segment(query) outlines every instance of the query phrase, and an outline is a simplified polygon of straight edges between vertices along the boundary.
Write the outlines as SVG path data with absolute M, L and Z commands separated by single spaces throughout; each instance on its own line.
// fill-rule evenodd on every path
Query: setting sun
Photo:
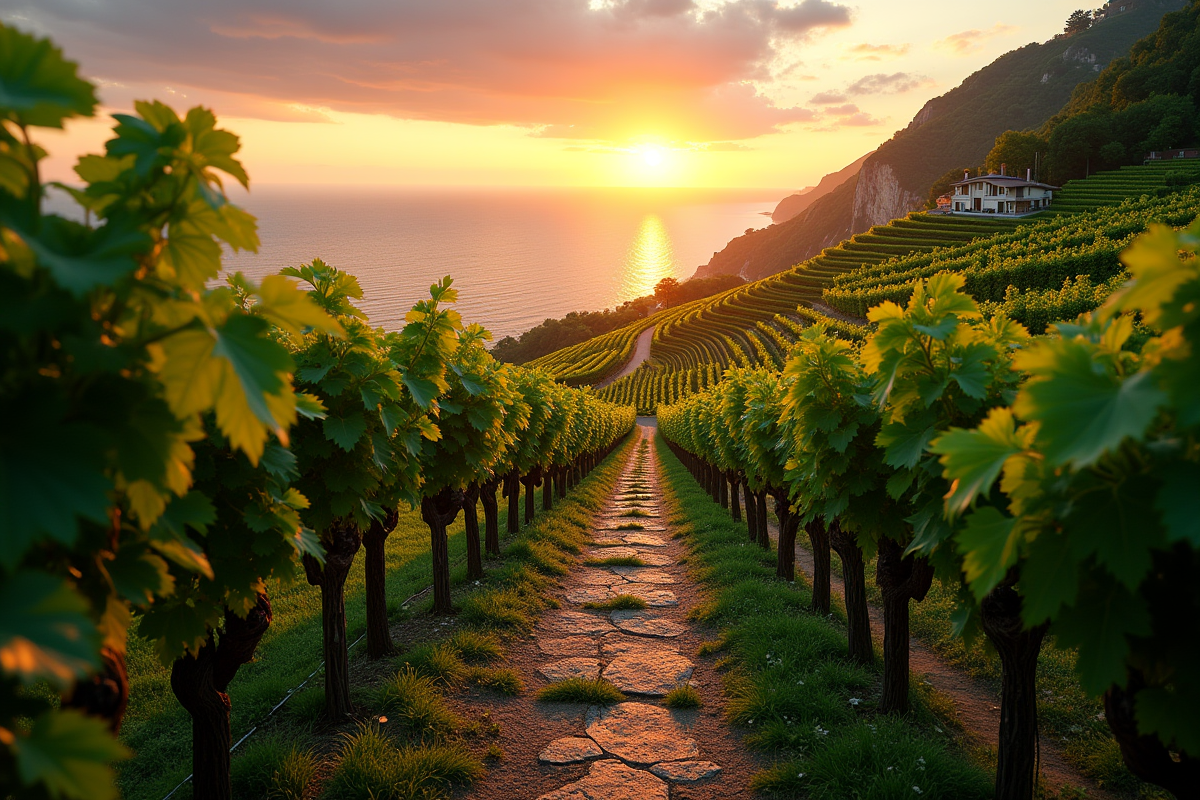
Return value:
M 653 167 L 662 166 L 664 154 L 662 148 L 651 146 L 642 149 L 642 158 L 647 165 Z

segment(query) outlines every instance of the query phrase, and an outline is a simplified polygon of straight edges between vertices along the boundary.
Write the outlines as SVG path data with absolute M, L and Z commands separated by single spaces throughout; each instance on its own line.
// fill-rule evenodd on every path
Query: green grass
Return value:
M 524 690 L 524 686 L 520 677 L 514 670 L 505 668 L 501 669 L 476 667 L 468 671 L 465 677 L 466 681 L 474 685 L 491 690 L 506 696 L 515 696 L 521 694 Z
M 609 682 L 602 679 L 571 678 L 549 684 L 538 691 L 538 699 L 549 702 L 561 702 L 580 703 L 592 705 L 611 705 L 625 700 L 625 695 Z
M 646 566 L 646 562 L 639 557 L 635 556 L 611 556 L 613 557 L 595 558 L 588 558 L 585 563 L 589 566 L 624 567 L 642 567 Z
M 452 787 L 468 785 L 482 776 L 484 769 L 482 764 L 459 744 L 402 745 L 378 725 L 364 725 L 344 737 L 339 760 L 325 788 L 323 797 L 329 800 L 431 800 L 449 796 Z
M 304 735 L 297 737 L 294 732 L 287 736 L 277 733 L 250 742 L 237 752 L 231 762 L 231 779 L 234 796 L 264 798 L 275 800 L 302 800 L 307 786 L 316 773 L 319 761 L 311 750 L 300 746 L 296 738 L 307 739 Z
M 135 753 L 133 758 L 118 765 L 118 783 L 125 800 L 159 800 L 191 772 L 191 721 L 170 690 L 170 669 L 162 665 L 148 642 L 137 635 L 136 621 L 130 633 L 128 660 L 130 699 L 122 727 L 121 741 Z M 288 586 L 269 586 L 274 621 L 256 650 L 255 660 L 241 667 L 230 687 L 232 736 L 236 742 L 291 690 L 302 682 L 322 662 L 320 589 L 304 582 L 302 569 L 298 581 Z M 423 610 L 429 601 L 419 600 L 407 611 L 399 607 L 400 602 L 428 586 L 430 575 L 429 530 L 416 511 L 404 511 L 394 532 L 388 538 L 385 552 L 387 597 L 393 598 L 389 612 L 397 618 Z M 352 643 L 365 628 L 364 572 L 361 551 L 345 583 L 348 638 Z M 291 699 L 279 713 L 301 720 L 318 719 L 323 702 L 318 675 L 315 690 L 306 690 Z M 465 558 L 465 539 L 461 519 L 450 528 L 450 554 L 452 565 Z M 467 581 L 465 562 L 452 569 L 452 580 L 457 584 Z M 352 661 L 366 656 L 361 646 L 351 651 Z
M 915 711 L 904 721 L 884 720 L 873 713 L 880 680 L 878 670 L 850 663 L 842 621 L 807 613 L 810 596 L 804 582 L 788 583 L 774 578 L 774 554 L 748 542 L 743 523 L 737 523 L 703 492 L 660 440 L 659 455 L 665 470 L 664 495 L 670 522 L 690 547 L 693 574 L 708 590 L 709 600 L 691 612 L 692 619 L 717 627 L 720 635 L 700 647 L 700 656 L 721 654 L 716 666 L 724 671 L 727 722 L 744 732 L 747 744 L 775 764 L 754 777 L 753 789 L 788 797 L 877 799 L 907 797 L 971 800 L 991 797 L 991 776 L 958 749 L 918 693 L 914 693 Z
M 384 713 L 391 724 L 404 728 L 413 736 L 424 738 L 435 738 L 448 736 L 462 726 L 462 721 L 449 708 L 434 679 L 420 674 L 410 666 L 405 666 L 377 690 L 376 704 Z
M 623 517 L 636 518 L 646 518 L 651 516 L 650 513 L 634 508 L 626 511 L 619 516 Z
M 664 698 L 664 704 L 669 707 L 679 709 L 698 708 L 703 704 L 702 699 L 698 691 L 690 685 L 685 684 L 674 688 L 667 693 Z
M 623 523 L 616 526 L 615 530 L 645 530 L 645 526 L 640 523 Z
M 582 607 L 586 609 L 610 611 L 617 610 L 638 610 L 645 609 L 649 606 L 644 599 L 630 594 L 618 594 L 604 601 L 598 602 L 585 602 Z

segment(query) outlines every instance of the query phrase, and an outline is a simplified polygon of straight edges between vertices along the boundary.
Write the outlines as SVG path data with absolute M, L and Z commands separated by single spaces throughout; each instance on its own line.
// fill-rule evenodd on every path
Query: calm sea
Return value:
M 770 223 L 760 212 L 770 211 L 788 190 L 539 189 L 471 190 L 267 186 L 234 200 L 258 217 L 262 245 L 259 254 L 232 254 L 225 266 L 258 277 L 319 257 L 358 276 L 366 296 L 361 305 L 375 324 L 391 329 L 399 327 L 407 308 L 427 294 L 430 283 L 447 274 L 453 276 L 461 297 L 458 307 L 467 322 L 479 322 L 499 337 L 522 332 L 546 319 L 575 310 L 599 310 L 651 292 L 658 280 L 671 275 L 683 281 L 735 236 Z

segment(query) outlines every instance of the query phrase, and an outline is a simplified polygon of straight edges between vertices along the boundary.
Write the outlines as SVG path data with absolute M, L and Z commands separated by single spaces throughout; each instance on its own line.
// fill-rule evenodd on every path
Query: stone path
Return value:
M 663 697 L 674 688 L 688 684 L 696 666 L 673 641 L 687 630 L 673 586 L 679 579 L 665 568 L 677 564 L 677 558 L 666 552 L 669 542 L 659 499 L 657 465 L 649 445 L 650 434 L 643 432 L 643 439 L 618 482 L 609 504 L 596 518 L 593 546 L 585 552 L 585 565 L 572 576 L 576 585 L 565 592 L 565 609 L 546 614 L 539 627 L 538 644 L 548 659 L 537 671 L 553 681 L 568 677 L 603 678 L 626 694 L 642 697 L 609 707 L 591 706 L 579 735 L 558 738 L 548 743 L 538 758 L 544 764 L 564 765 L 594 760 L 585 776 L 541 796 L 540 800 L 669 798 L 671 784 L 693 784 L 718 777 L 723 769 L 717 763 L 699 760 L 702 747 L 668 708 L 645 700 Z M 604 614 L 573 610 L 586 604 L 599 604 L 621 595 L 644 599 L 647 610 L 614 610 Z
M 592 537 L 579 565 L 561 581 L 559 608 L 545 612 L 532 636 L 509 647 L 508 665 L 520 672 L 528 688 L 524 696 L 508 699 L 486 698 L 492 718 L 502 725 L 505 758 L 490 767 L 487 776 L 466 795 L 473 800 L 524 798 L 542 800 L 708 800 L 752 797 L 748 780 L 759 765 L 737 734 L 724 724 L 722 681 L 710 663 L 694 661 L 698 645 L 716 633 L 703 631 L 687 620 L 687 610 L 703 600 L 685 565 L 687 548 L 672 537 L 659 485 L 659 466 L 652 442 L 656 430 L 642 421 L 631 454 L 604 507 L 594 517 Z M 601 677 L 625 693 L 627 700 L 608 707 L 538 701 L 535 693 L 548 683 L 571 678 L 595 679 Z M 704 702 L 700 709 L 677 710 L 666 707 L 663 697 L 683 684 L 695 688 Z M 648 608 L 607 610 L 590 607 L 623 595 L 644 599 Z

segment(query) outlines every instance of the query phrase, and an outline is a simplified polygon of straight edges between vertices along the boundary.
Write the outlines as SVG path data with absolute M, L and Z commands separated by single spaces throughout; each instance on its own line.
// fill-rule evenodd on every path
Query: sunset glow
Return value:
M 1074 4 L 1058 0 L 948 6 L 938 0 L 913 0 L 900 16 L 883 13 L 889 4 L 842 5 L 836 0 L 607 2 L 524 0 L 518 9 L 494 3 L 452 4 L 423 0 L 390 5 L 360 0 L 345 8 L 301 8 L 274 0 L 246 4 L 223 0 L 168 11 L 147 0 L 117 6 L 27 0 L 6 5 L 0 17 L 20 27 L 53 35 L 97 82 L 106 108 L 126 112 L 135 99 L 159 98 L 179 108 L 208 105 L 242 138 L 246 165 L 259 183 L 533 186 L 804 186 L 854 160 L 905 125 L 921 106 L 1006 50 L 1054 35 Z M 69 180 L 76 155 L 98 149 L 111 123 L 101 119 L 69 126 L 46 169 L 52 178 Z

